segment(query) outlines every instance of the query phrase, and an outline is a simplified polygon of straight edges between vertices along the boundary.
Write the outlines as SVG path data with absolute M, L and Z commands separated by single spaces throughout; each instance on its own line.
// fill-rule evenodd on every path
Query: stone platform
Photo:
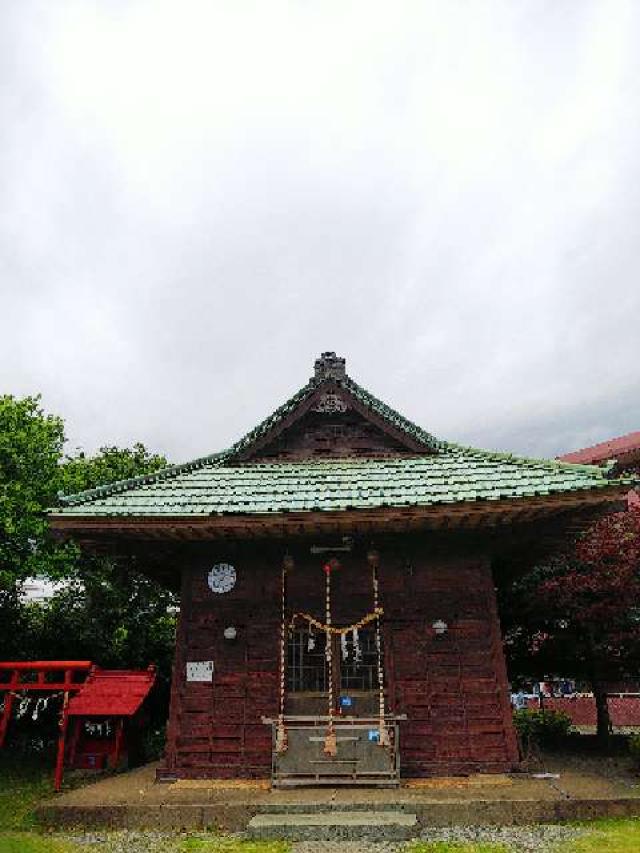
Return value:
M 590 765 L 545 767 L 549 774 L 546 778 L 534 778 L 529 774 L 521 774 L 405 781 L 399 789 L 327 788 L 318 789 L 270 790 L 267 782 L 198 780 L 161 784 L 155 782 L 155 765 L 150 765 L 60 794 L 42 803 L 38 810 L 39 819 L 51 828 L 86 827 L 129 828 L 246 830 L 254 816 L 269 816 L 256 821 L 261 825 L 277 825 L 277 815 L 307 815 L 306 822 L 317 820 L 307 816 L 350 814 L 349 820 L 358 822 L 360 812 L 383 814 L 390 811 L 415 817 L 416 827 L 466 825 L 500 825 L 571 821 L 610 816 L 640 816 L 640 780 L 629 772 L 620 772 L 601 760 Z M 327 817 L 318 820 L 326 825 Z

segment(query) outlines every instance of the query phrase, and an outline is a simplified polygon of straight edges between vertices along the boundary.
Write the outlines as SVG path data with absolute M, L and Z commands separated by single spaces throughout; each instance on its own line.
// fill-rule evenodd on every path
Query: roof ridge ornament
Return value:
M 316 360 L 314 366 L 315 374 L 314 378 L 318 381 L 329 379 L 345 380 L 346 376 L 346 358 L 338 357 L 334 351 L 326 351 Z

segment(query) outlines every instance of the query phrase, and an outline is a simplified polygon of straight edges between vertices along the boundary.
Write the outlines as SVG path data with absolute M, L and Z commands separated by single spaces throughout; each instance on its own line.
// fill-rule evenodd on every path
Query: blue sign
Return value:
M 380 738 L 380 734 L 379 730 L 375 729 L 368 731 L 368 740 L 371 742 L 379 742 Z
M 347 708 L 352 706 L 353 702 L 352 703 L 352 698 L 349 696 L 341 696 L 339 700 L 340 707 L 343 708 Z

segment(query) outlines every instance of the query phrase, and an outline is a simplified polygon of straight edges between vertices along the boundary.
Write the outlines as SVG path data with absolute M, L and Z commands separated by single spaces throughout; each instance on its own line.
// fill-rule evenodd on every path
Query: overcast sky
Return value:
M 0 7 L 0 393 L 42 394 L 45 409 L 64 416 L 71 450 L 140 441 L 178 462 L 228 446 L 305 383 L 321 350 L 337 350 L 354 379 L 441 438 L 536 455 L 553 455 L 640 428 L 640 3 L 586 0 L 391 2 L 164 2 L 4 0 Z

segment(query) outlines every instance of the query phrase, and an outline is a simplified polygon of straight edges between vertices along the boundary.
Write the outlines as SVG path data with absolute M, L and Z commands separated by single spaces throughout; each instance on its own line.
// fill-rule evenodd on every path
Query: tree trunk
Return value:
M 596 705 L 597 721 L 597 738 L 599 742 L 604 748 L 608 748 L 609 744 L 609 737 L 611 733 L 611 721 L 608 708 L 606 688 L 599 680 L 594 679 L 592 683 L 592 688 Z

